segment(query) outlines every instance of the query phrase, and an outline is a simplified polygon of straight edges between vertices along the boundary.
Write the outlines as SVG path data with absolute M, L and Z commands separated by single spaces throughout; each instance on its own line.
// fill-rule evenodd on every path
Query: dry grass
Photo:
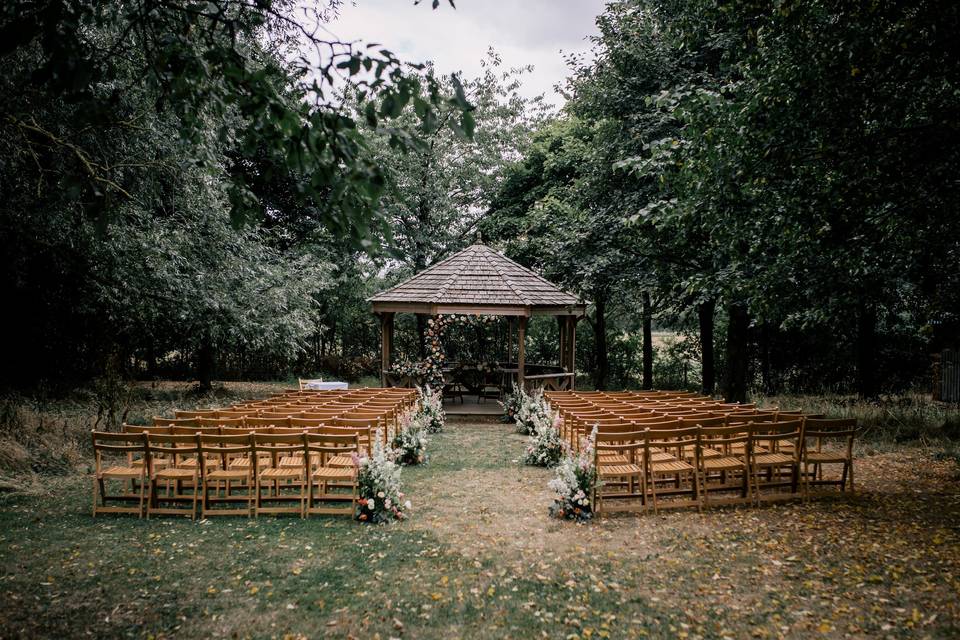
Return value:
M 918 441 L 922 444 L 935 443 L 960 439 L 960 406 L 932 401 L 928 395 L 914 393 L 883 397 L 874 401 L 866 401 L 850 395 L 787 395 L 752 398 L 759 404 L 765 406 L 777 406 L 785 409 L 799 408 L 811 413 L 823 414 L 832 417 L 857 418 L 862 440 L 870 442 L 885 441 L 901 442 Z
M 123 637 L 548 638 L 774 638 L 844 637 L 945 638 L 960 634 L 960 489 L 957 463 L 911 445 L 857 460 L 858 497 L 765 507 L 666 512 L 659 516 L 620 516 L 581 526 L 548 518 L 550 471 L 517 464 L 525 441 L 506 424 L 454 424 L 431 441 L 431 463 L 403 471 L 406 490 L 415 503 L 410 521 L 382 527 L 362 526 L 344 519 L 228 518 L 196 523 L 181 519 L 89 518 L 87 480 L 70 475 L 57 480 L 49 497 L 0 496 L 0 637 Z
M 192 383 L 168 381 L 127 385 L 103 381 L 90 389 L 78 391 L 66 398 L 49 399 L 39 395 L 32 397 L 13 395 L 0 398 L 0 490 L 17 490 L 35 492 L 43 489 L 37 475 L 65 474 L 86 470 L 89 460 L 89 432 L 94 429 L 115 430 L 123 421 L 144 425 L 155 415 L 172 415 L 173 409 L 209 408 L 244 399 L 265 397 L 289 385 L 282 383 L 223 383 L 207 394 L 199 395 Z

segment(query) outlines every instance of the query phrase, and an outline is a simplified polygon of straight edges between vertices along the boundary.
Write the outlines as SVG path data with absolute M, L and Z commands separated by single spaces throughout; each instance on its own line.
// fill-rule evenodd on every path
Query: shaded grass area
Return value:
M 5 496 L 0 505 L 0 637 L 319 637 L 352 638 L 681 637 L 956 637 L 960 630 L 960 496 L 957 465 L 912 446 L 858 460 L 859 498 L 767 507 L 670 512 L 657 517 L 614 517 L 584 527 L 547 518 L 549 471 L 517 465 L 524 441 L 506 425 L 454 425 L 432 439 L 430 464 L 404 470 L 405 488 L 415 503 L 410 521 L 379 527 L 363 526 L 344 519 L 227 518 L 195 523 L 182 519 L 89 518 L 89 481 L 75 476 L 51 479 L 43 496 Z

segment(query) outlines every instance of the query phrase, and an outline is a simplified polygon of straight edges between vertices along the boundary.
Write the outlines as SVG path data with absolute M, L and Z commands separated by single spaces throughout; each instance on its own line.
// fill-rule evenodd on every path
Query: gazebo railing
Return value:
M 574 373 L 563 371 L 551 373 L 531 375 L 524 376 L 524 386 L 527 391 L 531 391 L 535 389 L 541 389 L 545 391 L 563 391 L 572 390 L 574 379 Z

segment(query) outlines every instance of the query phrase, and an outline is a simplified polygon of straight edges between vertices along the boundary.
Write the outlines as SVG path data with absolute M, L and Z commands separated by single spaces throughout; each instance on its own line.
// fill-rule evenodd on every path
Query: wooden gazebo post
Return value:
M 380 314 L 381 326 L 381 387 L 387 387 L 387 374 L 391 365 L 391 351 L 393 339 L 394 325 L 394 313 L 390 312 L 385 312 Z
M 518 346 L 518 385 L 520 389 L 524 389 L 525 346 L 525 336 L 527 324 L 527 316 L 519 316 Z
M 568 372 L 572 374 L 570 380 L 571 390 L 575 390 L 576 374 L 575 368 L 576 348 L 576 325 L 580 316 L 567 315 L 566 318 L 565 345 L 567 352 L 564 366 Z

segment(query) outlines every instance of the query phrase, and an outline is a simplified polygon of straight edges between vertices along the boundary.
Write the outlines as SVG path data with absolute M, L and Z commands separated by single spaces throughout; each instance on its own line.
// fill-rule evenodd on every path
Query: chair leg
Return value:
M 190 514 L 192 522 L 196 520 L 198 498 L 198 494 L 200 490 L 199 481 L 197 477 L 195 476 L 193 481 L 194 487 L 192 505 L 191 514 Z
M 759 475 L 760 471 L 758 466 L 754 465 L 752 469 L 751 475 L 753 479 L 753 494 L 754 492 L 753 501 L 755 506 L 759 506 L 760 502 L 760 492 Z
M 654 515 L 658 515 L 658 506 L 656 490 L 656 479 L 655 475 L 651 472 L 650 481 L 650 486 L 652 498 L 653 507 Z
M 93 498 L 92 513 L 92 517 L 96 518 L 97 512 L 97 492 L 98 486 L 97 479 L 94 475 L 92 478 L 92 494 Z
M 146 485 L 144 476 L 141 476 L 140 480 L 140 484 L 139 507 L 138 518 L 143 518 L 145 509 L 145 485 Z
M 809 493 L 809 484 L 807 476 L 809 468 L 808 467 L 808 463 L 804 462 L 802 463 L 801 482 L 801 498 L 803 503 L 808 503 L 810 498 Z
M 845 466 L 849 466 L 849 479 L 850 493 L 853 494 L 855 493 L 854 482 L 854 473 L 853 462 L 854 461 L 850 460 L 845 462 Z
M 155 494 L 156 484 L 152 477 L 147 480 L 148 485 L 147 494 L 147 504 L 145 517 L 149 520 L 151 516 L 151 508 L 156 505 L 156 501 Z
M 702 508 L 700 490 L 700 486 L 698 476 L 699 474 L 694 470 L 691 475 L 691 481 L 693 485 L 694 497 L 698 513 L 702 513 Z

